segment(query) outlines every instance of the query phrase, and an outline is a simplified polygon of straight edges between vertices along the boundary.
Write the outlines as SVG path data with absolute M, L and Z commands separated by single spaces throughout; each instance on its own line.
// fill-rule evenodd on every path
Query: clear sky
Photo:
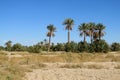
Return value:
M 82 38 L 84 37 L 79 37 L 78 25 L 84 22 L 89 22 L 102 23 L 106 26 L 105 33 L 106 31 L 106 35 L 103 38 L 110 44 L 113 42 L 120 42 L 120 0 L 0 0 L 0 45 L 4 45 L 5 42 L 9 40 L 10 40 L 14 43 L 18 43 L 17 42 L 21 43 L 25 45 L 31 45 L 41 41 L 45 39 L 49 39 L 46 36 L 47 31 L 46 26 L 50 24 L 54 24 L 56 27 L 57 28 L 56 35 L 53 39 L 52 37 L 52 42 L 56 42 L 54 43 L 61 42 L 67 42 L 67 32 L 62 24 L 66 17 L 67 18 L 71 18 L 75 20 L 75 24 L 73 28 L 73 31 L 71 31 L 71 41 L 75 41 L 78 42 L 84 39 Z M 88 37 L 87 39 L 88 43 L 90 41 Z

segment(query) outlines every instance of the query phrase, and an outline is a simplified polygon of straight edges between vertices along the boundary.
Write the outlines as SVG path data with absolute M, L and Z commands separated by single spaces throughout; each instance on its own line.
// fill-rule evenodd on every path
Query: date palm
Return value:
M 48 32 L 47 33 L 47 37 L 49 37 L 48 50 L 49 53 L 51 41 L 51 37 L 54 37 L 55 36 L 54 31 L 55 33 L 56 27 L 53 25 L 51 24 L 47 26 Z
M 78 29 L 80 32 L 80 36 L 84 36 L 84 44 L 86 41 L 86 35 L 88 35 L 88 27 L 86 23 L 81 23 L 83 24 L 79 25 Z
M 89 35 L 91 39 L 91 45 L 93 42 L 93 38 L 95 27 L 96 26 L 95 23 L 90 22 L 90 23 L 87 24 L 89 31 Z
M 105 33 L 103 31 L 105 28 L 106 27 L 102 24 L 100 23 L 96 25 L 96 30 L 98 30 L 98 35 L 100 41 L 101 39 L 101 37 L 104 36 Z
M 65 27 L 66 30 L 68 30 L 68 45 L 70 42 L 70 29 L 71 31 L 74 24 L 74 20 L 70 18 L 68 18 L 64 20 L 66 21 L 63 22 L 63 25 L 67 25 Z

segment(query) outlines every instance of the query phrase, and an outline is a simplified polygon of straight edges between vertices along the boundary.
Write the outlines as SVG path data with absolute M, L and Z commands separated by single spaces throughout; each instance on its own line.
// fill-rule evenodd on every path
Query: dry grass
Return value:
M 72 63 L 89 62 L 114 62 L 112 61 L 116 62 L 120 62 L 120 55 L 114 56 L 116 55 L 111 54 L 107 54 L 97 53 L 96 54 L 86 53 L 80 54 L 82 53 L 77 54 L 79 53 L 61 53 L 57 54 L 53 53 L 47 54 L 32 54 L 32 53 L 30 54 L 26 52 L 12 52 L 12 55 L 22 55 L 22 57 L 13 57 L 9 58 L 6 53 L 7 52 L 0 52 L 0 80 L 22 80 L 22 78 L 25 74 L 26 71 L 31 71 L 31 69 L 38 69 L 46 67 L 46 65 L 42 63 L 53 63 L 57 62 L 64 63 Z M 73 65 L 67 64 L 60 67 L 63 68 L 83 68 L 96 69 L 100 69 L 104 67 L 96 64 L 88 65 L 79 64 Z M 120 65 L 119 64 L 116 68 L 115 66 L 116 69 L 120 69 Z
M 115 67 L 113 68 L 117 69 L 120 69 L 120 64 L 119 64 Z
M 59 67 L 62 68 L 83 68 L 83 64 L 75 64 L 77 65 L 73 64 L 75 65 L 71 64 L 66 64 Z
M 22 77 L 26 74 L 24 73 L 31 70 L 27 68 L 25 68 L 17 64 L 12 63 L 7 61 L 4 61 L 4 64 L 0 65 L 0 80 L 22 80 Z
M 62 68 L 80 68 L 93 69 L 103 69 L 104 67 L 104 66 L 96 64 L 91 64 L 87 65 L 80 63 L 82 64 L 66 64 L 59 67 Z

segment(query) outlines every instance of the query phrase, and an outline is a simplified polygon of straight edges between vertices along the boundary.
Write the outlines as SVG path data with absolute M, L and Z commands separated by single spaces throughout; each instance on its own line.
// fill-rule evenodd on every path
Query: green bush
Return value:
M 78 45 L 78 51 L 81 52 L 88 52 L 89 45 L 86 41 L 85 43 L 83 42 L 79 42 Z
M 51 49 L 54 51 L 64 51 L 65 49 L 64 44 L 60 43 L 56 43 L 58 44 L 56 45 Z
M 112 51 L 119 51 L 120 49 L 120 44 L 115 42 L 114 44 L 113 42 L 110 48 Z
M 78 48 L 77 42 L 76 44 L 74 41 L 70 41 L 72 42 L 70 44 L 66 43 L 65 46 L 65 51 L 68 52 L 78 52 L 77 48 Z
M 28 52 L 33 53 L 40 53 L 41 51 L 41 49 L 39 45 L 35 45 L 33 46 L 29 46 L 28 48 Z
M 94 41 L 91 47 L 92 49 L 93 47 L 93 51 L 96 52 L 104 52 L 105 53 L 109 51 L 109 46 L 106 41 L 105 43 L 105 40 L 97 40 L 95 41 Z
M 17 43 L 12 46 L 12 51 L 25 51 L 26 49 L 26 47 L 21 45 L 20 43 Z
M 2 46 L 0 46 L 0 50 L 4 50 L 6 49 Z

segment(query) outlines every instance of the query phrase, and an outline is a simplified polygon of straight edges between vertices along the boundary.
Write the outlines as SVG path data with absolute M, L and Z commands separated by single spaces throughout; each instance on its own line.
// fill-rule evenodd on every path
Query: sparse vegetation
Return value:
M 70 64 L 66 64 L 59 67 L 62 68 L 82 68 L 83 66 L 83 64 L 75 64 L 77 65 Z
M 120 44 L 115 42 L 113 44 L 112 42 L 111 49 L 113 51 L 120 51 Z
M 53 63 L 57 62 L 64 63 L 69 63 L 61 66 L 59 67 L 62 68 L 79 68 L 96 69 L 100 69 L 105 68 L 101 65 L 95 64 L 86 65 L 81 63 L 86 62 L 107 62 L 109 61 L 114 62 L 112 61 L 116 62 L 120 62 L 120 55 L 115 55 L 110 53 L 108 54 L 104 54 L 94 53 L 96 54 L 88 53 L 79 53 L 81 54 L 76 53 L 72 53 L 68 52 L 69 53 L 64 52 L 63 54 L 63 52 L 58 54 L 57 53 L 45 54 L 47 55 L 43 54 L 30 54 L 25 52 L 21 53 L 23 52 L 14 52 L 13 51 L 14 55 L 10 55 L 11 57 L 7 56 L 7 52 L 0 52 L 1 53 L 0 56 L 0 80 L 22 80 L 23 76 L 24 78 L 25 72 L 32 71 L 32 69 L 37 69 L 46 68 L 47 66 L 47 65 L 43 63 Z M 23 54 L 22 57 L 12 57 L 13 56 L 18 55 L 22 54 Z M 119 69 L 119 65 L 115 67 L 115 69 Z M 120 53 L 115 53 L 118 54 Z M 72 64 L 73 63 L 75 64 Z
M 94 69 L 103 69 L 104 67 L 100 65 L 95 64 L 91 64 L 87 65 L 80 63 L 82 64 L 66 64 L 59 67 L 62 68 L 81 68 Z

